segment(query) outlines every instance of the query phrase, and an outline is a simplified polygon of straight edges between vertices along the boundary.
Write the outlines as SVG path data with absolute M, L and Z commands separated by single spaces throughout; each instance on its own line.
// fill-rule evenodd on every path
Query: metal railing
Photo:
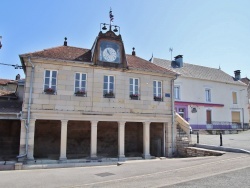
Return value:
M 243 129 L 242 124 L 241 122 L 233 122 L 217 121 L 213 121 L 211 122 L 207 122 L 207 124 L 199 125 L 191 125 L 194 130 L 200 129 L 207 130 L 232 130 Z M 244 123 L 244 129 L 250 129 L 249 124 L 250 123 Z

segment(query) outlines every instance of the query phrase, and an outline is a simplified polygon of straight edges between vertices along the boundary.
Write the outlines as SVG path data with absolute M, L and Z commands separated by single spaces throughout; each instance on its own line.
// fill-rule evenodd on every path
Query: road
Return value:
M 223 187 L 221 183 L 235 187 L 235 184 L 230 183 L 227 177 L 240 177 L 241 182 L 242 187 L 249 187 L 250 183 L 249 177 L 250 173 L 250 154 L 231 153 L 227 153 L 221 156 L 215 157 L 181 158 L 134 161 L 130 161 L 118 166 L 68 168 L 54 169 L 34 170 L 12 171 L 0 171 L 0 187 L 11 188 L 16 187 L 20 188 L 25 187 L 37 187 L 35 188 L 44 187 L 48 188 L 53 187 L 75 188 L 82 187 L 120 187 L 118 188 L 127 187 L 177 187 L 181 186 L 184 187 L 188 186 L 191 187 Z

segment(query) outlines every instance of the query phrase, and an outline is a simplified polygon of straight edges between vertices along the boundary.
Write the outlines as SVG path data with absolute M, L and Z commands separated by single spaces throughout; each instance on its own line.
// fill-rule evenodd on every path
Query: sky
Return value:
M 21 54 L 38 51 L 45 49 L 63 45 L 64 37 L 68 37 L 68 45 L 83 48 L 91 48 L 100 30 L 100 23 L 109 23 L 109 11 L 112 7 L 114 18 L 113 24 L 120 26 L 120 33 L 122 37 L 126 53 L 131 55 L 133 46 L 135 47 L 136 55 L 144 59 L 149 60 L 152 55 L 157 58 L 167 59 L 171 60 L 171 54 L 168 49 L 173 47 L 173 57 L 177 55 L 183 55 L 184 62 L 214 68 L 220 68 L 228 74 L 234 76 L 234 70 L 241 70 L 241 77 L 246 77 L 250 78 L 250 70 L 249 66 L 250 60 L 250 0 L 244 0 L 132 0 L 44 0 L 40 1 L 28 0 L 2 0 L 0 7 L 0 36 L 2 36 L 2 47 L 0 50 L 0 63 L 15 65 L 21 65 L 19 55 Z M 0 78 L 13 79 L 19 73 L 21 78 L 25 78 L 23 70 L 0 64 Z

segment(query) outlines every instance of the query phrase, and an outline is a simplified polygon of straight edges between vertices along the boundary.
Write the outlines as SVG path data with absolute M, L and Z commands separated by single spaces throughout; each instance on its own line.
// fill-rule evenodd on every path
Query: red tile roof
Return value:
M 91 51 L 88 49 L 74 47 L 68 46 L 61 46 L 52 48 L 46 49 L 44 49 L 44 50 L 31 53 L 27 53 L 20 56 L 26 56 L 37 57 L 46 58 L 57 59 L 75 61 L 85 61 L 89 62 L 91 58 Z
M 156 72 L 166 73 L 168 72 L 174 74 L 176 73 L 174 72 L 169 70 L 156 65 L 148 61 L 136 56 L 132 55 L 126 55 L 128 64 L 128 67 L 131 68 L 135 69 L 151 71 Z
M 87 49 L 68 46 L 61 46 L 57 47 L 51 48 L 36 52 L 23 54 L 19 56 L 22 57 L 28 57 L 26 56 L 34 57 L 47 58 L 63 60 L 78 61 L 91 62 L 91 50 Z M 128 68 L 134 69 L 138 69 L 143 71 L 158 72 L 165 73 L 176 74 L 175 72 L 168 69 L 163 68 L 143 59 L 136 56 L 128 55 L 127 56 Z
M 17 80 L 1 79 L 0 77 L 0 85 L 6 85 L 10 83 L 16 83 L 17 85 Z

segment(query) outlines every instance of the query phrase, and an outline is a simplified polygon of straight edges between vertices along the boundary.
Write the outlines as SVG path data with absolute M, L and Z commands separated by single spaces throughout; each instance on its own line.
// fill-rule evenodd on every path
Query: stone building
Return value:
M 41 159 L 60 160 L 81 159 L 85 160 L 114 158 L 123 160 L 129 157 L 150 158 L 154 156 L 172 156 L 175 151 L 176 126 L 174 122 L 172 93 L 173 83 L 176 73 L 151 63 L 137 56 L 133 48 L 132 55 L 126 55 L 121 35 L 115 33 L 117 26 L 109 25 L 109 31 L 104 30 L 108 24 L 104 24 L 91 49 L 68 46 L 66 37 L 63 46 L 55 47 L 32 53 L 22 54 L 20 58 L 26 75 L 22 113 L 20 144 L 20 161 L 26 159 L 32 161 Z
M 17 78 L 18 80 L 0 79 L 0 161 L 15 160 L 16 160 L 16 156 L 19 154 L 20 132 L 20 128 L 21 122 L 20 124 L 22 105 L 22 96 L 23 92 L 24 80 L 20 80 L 21 79 Z

